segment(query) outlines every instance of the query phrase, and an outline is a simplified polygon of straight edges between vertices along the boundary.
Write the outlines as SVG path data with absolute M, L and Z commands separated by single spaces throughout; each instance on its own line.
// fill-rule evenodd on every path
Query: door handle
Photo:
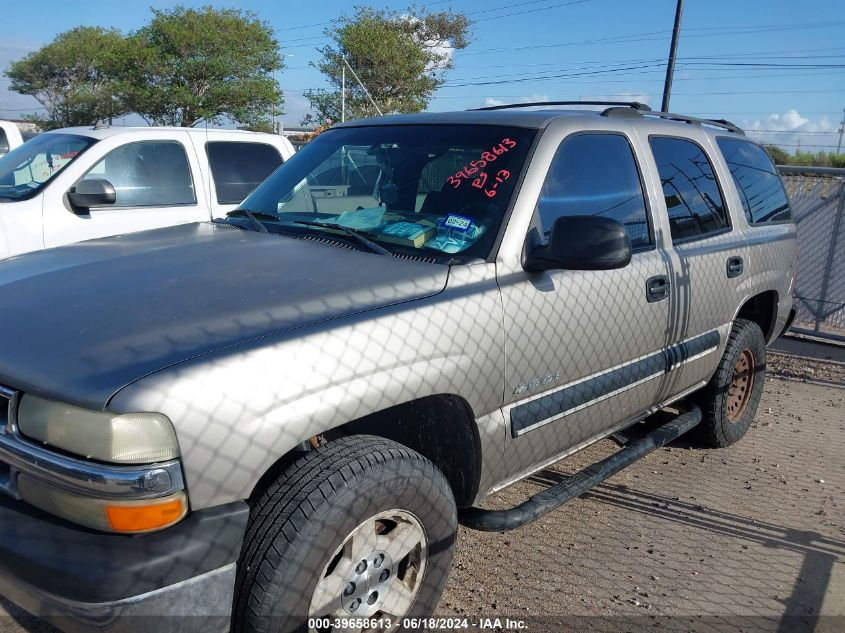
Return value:
M 742 274 L 743 270 L 743 261 L 742 257 L 736 256 L 732 256 L 727 259 L 726 268 L 726 273 L 728 278 L 732 278 L 737 277 Z
M 665 299 L 669 296 L 670 282 L 668 275 L 659 275 L 648 278 L 646 282 L 646 296 L 648 302 L 657 302 Z

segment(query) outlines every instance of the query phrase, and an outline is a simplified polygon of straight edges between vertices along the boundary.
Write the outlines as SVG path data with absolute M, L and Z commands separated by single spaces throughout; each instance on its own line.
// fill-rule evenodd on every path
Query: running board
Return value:
M 459 511 L 460 524 L 475 530 L 501 532 L 524 526 L 577 497 L 657 449 L 676 439 L 701 422 L 702 413 L 697 406 L 692 405 L 690 410 L 675 417 L 641 437 L 627 444 L 615 454 L 586 468 L 530 498 L 518 506 L 505 510 L 488 510 L 472 507 Z

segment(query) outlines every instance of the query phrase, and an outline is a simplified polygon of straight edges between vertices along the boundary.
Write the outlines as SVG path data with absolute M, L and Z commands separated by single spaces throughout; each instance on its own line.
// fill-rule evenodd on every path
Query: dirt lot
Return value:
M 809 368 L 826 379 L 837 379 L 842 387 L 769 379 L 755 423 L 742 442 L 723 450 L 700 450 L 680 442 L 656 452 L 569 505 L 526 527 L 504 535 L 461 530 L 452 575 L 440 606 L 441 615 L 465 615 L 477 622 L 481 618 L 520 619 L 529 631 L 765 631 L 845 632 L 845 382 L 835 366 L 785 360 L 774 371 L 783 374 Z M 553 481 L 617 450 L 613 442 L 603 441 L 571 459 L 497 495 L 488 507 L 510 507 L 538 490 L 543 482 Z
M 845 376 L 840 365 L 773 359 L 772 370 L 779 375 L 802 375 L 839 383 L 840 387 L 769 378 L 755 425 L 743 441 L 725 450 L 699 450 L 681 442 L 656 452 L 578 500 L 527 527 L 502 535 L 461 530 L 452 572 L 438 615 L 467 617 L 475 629 L 484 617 L 500 630 L 516 630 L 520 625 L 508 626 L 505 617 L 518 622 L 528 631 L 697 631 L 719 633 L 746 631 L 842 633 L 845 629 Z M 504 507 L 517 503 L 542 485 L 617 450 L 609 440 L 494 497 L 489 507 Z M 48 631 L 31 621 L 0 616 L 0 632 Z

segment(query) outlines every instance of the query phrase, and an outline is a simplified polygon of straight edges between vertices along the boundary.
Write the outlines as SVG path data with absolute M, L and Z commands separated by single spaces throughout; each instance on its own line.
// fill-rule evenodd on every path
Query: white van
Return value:
M 0 158 L 23 143 L 21 132 L 15 123 L 8 121 L 0 120 Z
M 263 180 L 294 153 L 289 141 L 281 136 L 235 130 L 192 128 L 173 128 L 81 127 L 56 130 L 39 135 L 0 158 L 0 258 L 83 240 L 185 223 L 210 220 L 234 209 Z

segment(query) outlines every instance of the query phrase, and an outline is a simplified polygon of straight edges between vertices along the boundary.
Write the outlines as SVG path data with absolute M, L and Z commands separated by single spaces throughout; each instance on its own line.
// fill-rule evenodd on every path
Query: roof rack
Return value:
M 631 118 L 634 117 L 653 116 L 668 120 L 685 122 L 691 124 L 707 125 L 721 128 L 744 136 L 744 131 L 732 122 L 724 119 L 705 119 L 684 115 L 665 112 L 631 110 L 627 108 L 610 107 L 605 110 L 601 113 L 602 116 Z
M 708 125 L 725 129 L 738 134 L 744 135 L 744 131 L 733 123 L 724 119 L 705 119 L 684 115 L 665 112 L 652 111 L 649 105 L 634 101 L 612 101 L 590 100 L 588 101 L 549 101 L 506 104 L 470 109 L 470 111 L 486 111 L 510 109 L 528 107 L 553 106 L 588 105 L 594 105 L 609 106 L 599 114 L 608 117 L 631 118 L 639 118 L 645 116 L 652 116 L 675 121 L 680 121 L 692 124 Z
M 637 111 L 644 112 L 651 112 L 651 108 L 646 104 L 633 101 L 630 102 L 626 101 L 544 101 L 540 102 L 533 102 L 506 104 L 469 109 L 472 111 L 486 111 L 528 107 L 572 105 L 591 105 L 612 106 L 616 108 L 631 108 Z

